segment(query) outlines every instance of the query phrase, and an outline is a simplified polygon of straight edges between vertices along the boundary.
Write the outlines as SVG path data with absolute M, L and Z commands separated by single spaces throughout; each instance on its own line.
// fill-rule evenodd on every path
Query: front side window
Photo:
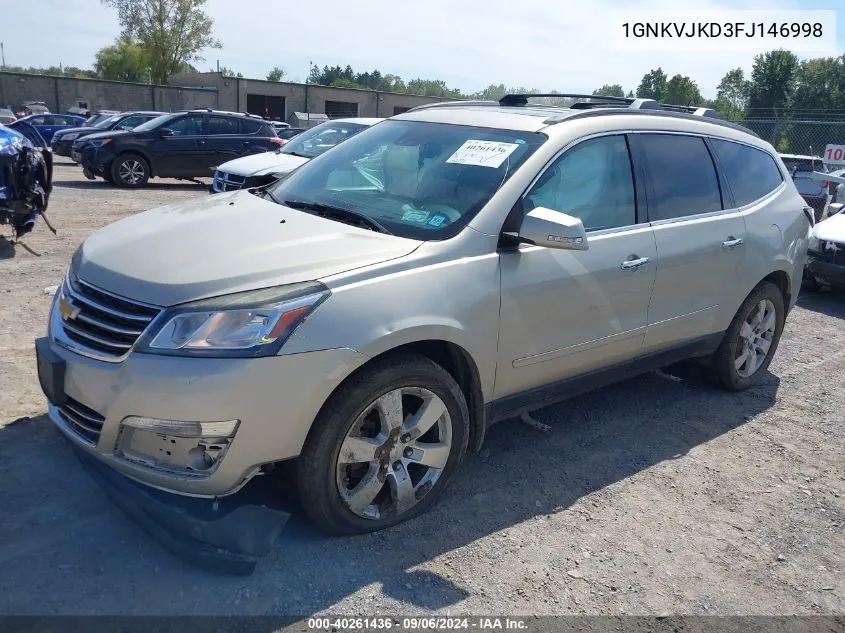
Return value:
M 118 128 L 122 130 L 131 130 L 147 120 L 147 118 L 142 116 L 131 116 L 126 118 L 118 124 Z
M 525 212 L 538 207 L 544 207 L 579 218 L 587 231 L 622 227 L 636 224 L 636 210 L 633 177 L 627 143 L 623 134 L 594 138 L 580 143 L 567 151 L 552 163 L 525 197 Z
M 540 133 L 412 121 L 387 121 L 373 126 L 295 170 L 268 190 L 269 196 L 279 203 L 309 211 L 350 211 L 376 221 L 393 234 L 414 239 L 443 239 L 457 233 L 490 199 L 507 180 L 548 137 Z M 301 137 L 297 137 L 284 147 L 297 143 Z
M 783 180 L 781 172 L 772 156 L 761 150 L 734 142 L 718 139 L 710 139 L 711 144 L 725 174 L 736 206 L 744 206 L 763 197 L 778 187 Z
M 214 116 L 209 116 L 208 125 L 208 135 L 238 135 L 238 120 L 232 117 Z
M 202 115 L 189 115 L 177 119 L 169 123 L 165 126 L 172 131 L 174 136 L 197 136 L 202 135 L 203 125 L 203 119 Z
M 654 208 L 650 210 L 650 220 L 664 220 L 721 210 L 723 206 L 718 178 L 712 158 L 703 139 L 695 136 L 650 133 L 638 135 L 643 154 L 647 164 L 652 188 Z

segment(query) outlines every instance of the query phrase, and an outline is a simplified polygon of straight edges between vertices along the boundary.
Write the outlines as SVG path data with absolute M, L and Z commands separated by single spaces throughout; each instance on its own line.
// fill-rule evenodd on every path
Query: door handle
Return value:
M 741 238 L 732 238 L 725 241 L 721 244 L 722 248 L 728 250 L 741 246 L 745 241 Z
M 623 270 L 634 270 L 649 263 L 651 258 L 645 257 L 641 257 L 643 258 L 631 259 L 622 262 L 620 266 Z

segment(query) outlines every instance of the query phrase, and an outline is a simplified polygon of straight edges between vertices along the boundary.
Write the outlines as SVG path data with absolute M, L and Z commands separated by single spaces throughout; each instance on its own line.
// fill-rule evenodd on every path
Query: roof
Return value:
M 808 160 L 823 161 L 822 157 L 818 156 L 804 155 L 790 154 L 778 153 L 781 158 Z

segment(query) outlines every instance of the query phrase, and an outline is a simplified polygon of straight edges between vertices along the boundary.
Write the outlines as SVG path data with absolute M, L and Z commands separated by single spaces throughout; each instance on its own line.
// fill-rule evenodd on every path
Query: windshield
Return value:
M 801 158 L 781 157 L 784 164 L 790 172 L 794 169 L 798 172 L 807 172 L 816 171 L 826 173 L 827 169 L 823 163 L 821 158 L 814 160 L 807 158 Z
M 92 127 L 101 128 L 107 128 L 111 124 L 115 122 L 121 118 L 121 115 L 110 115 L 94 123 Z
M 163 124 L 179 116 L 179 112 L 175 114 L 164 114 L 150 120 L 134 128 L 132 131 L 137 132 L 144 132 L 156 129 Z
M 313 158 L 325 152 L 336 145 L 354 136 L 369 126 L 358 123 L 328 122 L 310 129 L 298 135 L 284 146 L 281 152 L 309 158 Z M 278 130 L 280 136 L 286 130 Z
M 280 204 L 317 205 L 350 210 L 374 220 L 396 235 L 416 239 L 443 239 L 455 235 L 489 200 L 508 178 L 548 137 L 539 133 L 493 129 L 435 123 L 391 120 L 376 125 L 292 172 L 269 189 L 270 196 Z

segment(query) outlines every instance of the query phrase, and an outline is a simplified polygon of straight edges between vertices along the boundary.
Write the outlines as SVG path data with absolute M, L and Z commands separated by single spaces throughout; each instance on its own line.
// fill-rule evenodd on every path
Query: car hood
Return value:
M 271 151 L 247 156 L 232 160 L 222 164 L 216 169 L 220 171 L 246 177 L 264 175 L 271 173 L 288 173 L 310 160 L 310 159 L 281 152 Z
M 66 128 L 56 131 L 54 135 L 54 138 L 76 133 L 77 134 L 84 134 L 99 133 L 97 132 L 91 132 L 92 127 L 75 127 L 71 128 Z
M 842 212 L 828 218 L 816 225 L 813 229 L 813 236 L 822 241 L 845 244 L 845 216 Z
M 95 140 L 100 139 L 115 138 L 127 135 L 131 133 L 130 131 L 120 130 L 114 130 L 110 131 L 99 132 L 84 136 L 86 140 Z
M 247 191 L 238 191 L 200 198 L 159 208 L 124 219 L 92 233 L 74 254 L 72 269 L 82 280 L 106 290 L 141 302 L 165 306 L 236 292 L 315 280 L 357 268 L 404 256 L 414 251 L 421 242 L 366 230 L 285 207 L 259 197 Z

